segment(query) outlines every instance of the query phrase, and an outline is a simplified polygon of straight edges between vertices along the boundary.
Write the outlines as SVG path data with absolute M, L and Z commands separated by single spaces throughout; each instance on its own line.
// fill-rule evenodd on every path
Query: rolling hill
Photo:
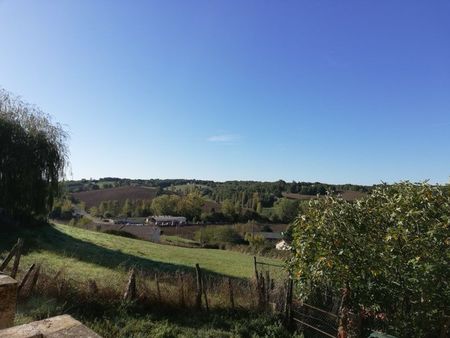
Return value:
M 42 263 L 45 270 L 54 272 L 64 269 L 67 275 L 78 280 L 86 280 L 94 277 L 100 283 L 108 283 L 113 280 L 126 278 L 128 268 L 135 267 L 148 271 L 171 272 L 176 271 L 193 271 L 195 264 L 199 263 L 203 269 L 213 274 L 241 278 L 251 278 L 253 273 L 253 256 L 238 252 L 214 249 L 192 248 L 186 248 L 121 237 L 59 224 L 35 229 L 18 228 L 13 230 L 0 226 L 0 235 L 2 239 L 0 246 L 0 253 L 4 253 L 12 247 L 18 237 L 22 237 L 25 242 L 26 253 L 22 258 L 21 266 L 28 266 L 33 263 Z M 275 264 L 280 264 L 280 260 L 260 257 L 259 261 Z

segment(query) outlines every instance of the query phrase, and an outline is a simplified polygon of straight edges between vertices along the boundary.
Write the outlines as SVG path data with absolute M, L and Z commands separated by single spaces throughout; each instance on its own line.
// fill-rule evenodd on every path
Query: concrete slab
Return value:
M 62 315 L 54 317 L 6 329 L 0 331 L 0 338 L 52 338 L 73 337 L 102 338 L 99 335 L 85 326 L 80 322 L 68 315 Z

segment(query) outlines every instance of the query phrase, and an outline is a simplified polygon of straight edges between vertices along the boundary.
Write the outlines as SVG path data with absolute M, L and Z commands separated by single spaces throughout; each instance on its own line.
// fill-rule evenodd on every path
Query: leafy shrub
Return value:
M 252 233 L 248 233 L 245 235 L 245 239 L 250 245 L 251 246 L 256 248 L 261 247 L 265 245 L 265 238 L 261 235 L 253 235 Z
M 351 203 L 330 196 L 310 202 L 310 207 L 295 220 L 293 227 L 293 247 L 296 253 L 291 266 L 297 282 L 301 298 L 305 299 L 311 296 L 317 288 L 338 290 L 347 285 L 350 291 L 350 308 L 356 313 L 363 313 L 370 317 L 387 318 L 384 328 L 396 335 L 412 337 L 431 336 L 438 336 L 446 314 L 450 314 L 450 270 L 449 266 L 450 250 L 450 197 L 443 189 L 426 184 L 414 184 L 406 182 L 390 186 L 384 185 L 375 189 L 368 198 Z
M 85 217 L 83 217 L 76 219 L 77 218 L 72 218 L 68 224 L 68 225 L 78 227 L 82 227 L 91 223 L 92 223 L 92 219 L 91 221 L 90 219 Z
M 221 226 L 219 227 L 207 227 L 203 228 L 196 232 L 196 240 L 205 243 L 213 244 L 226 243 L 242 243 L 243 240 L 236 230 L 231 227 L 227 226 Z

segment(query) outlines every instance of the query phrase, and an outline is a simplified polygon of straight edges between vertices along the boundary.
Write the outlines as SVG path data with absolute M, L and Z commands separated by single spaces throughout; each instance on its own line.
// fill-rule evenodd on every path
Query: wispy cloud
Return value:
M 240 139 L 240 136 L 235 134 L 218 134 L 220 135 L 215 135 L 211 136 L 207 139 L 209 142 L 222 143 L 231 143 Z

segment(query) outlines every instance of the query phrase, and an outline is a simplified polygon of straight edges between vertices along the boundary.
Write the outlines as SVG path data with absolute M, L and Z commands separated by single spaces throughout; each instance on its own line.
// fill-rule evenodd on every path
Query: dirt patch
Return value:
M 85 202 L 87 208 L 95 206 L 99 206 L 102 201 L 109 201 L 117 200 L 120 204 L 124 203 L 126 199 L 135 200 L 139 199 L 142 200 L 150 200 L 156 197 L 157 193 L 157 189 L 154 188 L 126 186 L 127 187 L 121 187 L 105 189 L 86 191 L 74 193 L 71 195 L 76 199 Z

